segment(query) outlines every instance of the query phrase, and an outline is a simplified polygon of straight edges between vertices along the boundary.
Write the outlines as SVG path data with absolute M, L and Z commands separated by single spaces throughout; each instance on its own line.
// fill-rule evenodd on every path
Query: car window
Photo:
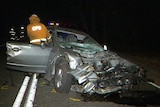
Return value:
M 57 38 L 59 42 L 77 42 L 78 40 L 77 36 L 73 34 L 69 33 L 59 32 L 57 32 Z
M 89 53 L 93 52 L 95 53 L 96 52 L 103 51 L 103 49 L 98 42 L 97 42 L 88 35 L 81 35 L 80 33 L 76 33 L 67 31 L 59 31 L 61 30 L 57 31 L 57 38 L 59 45 L 63 48 L 67 48 L 74 49 L 74 51 L 80 51 L 80 49 L 82 53 L 82 51 L 85 52 L 91 52 Z

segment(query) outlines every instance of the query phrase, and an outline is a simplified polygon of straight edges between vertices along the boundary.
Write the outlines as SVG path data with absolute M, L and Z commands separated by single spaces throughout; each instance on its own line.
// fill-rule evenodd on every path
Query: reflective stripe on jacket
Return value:
M 34 43 L 38 42 L 38 43 L 42 41 L 47 41 L 47 39 L 46 38 L 42 38 L 40 39 L 35 39 L 30 41 L 30 43 Z

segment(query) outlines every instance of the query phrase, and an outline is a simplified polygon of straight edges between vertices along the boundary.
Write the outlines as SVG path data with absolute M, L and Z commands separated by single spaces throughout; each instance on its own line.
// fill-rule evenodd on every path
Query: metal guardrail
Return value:
M 34 74 L 33 77 L 30 89 L 29 88 L 29 92 L 27 98 L 25 102 L 24 107 L 33 107 L 34 100 L 35 96 L 36 90 L 38 79 L 36 78 L 36 74 Z
M 22 103 L 22 101 L 24 98 L 25 93 L 27 89 L 29 89 L 27 95 L 26 94 L 26 99 L 23 107 L 33 107 L 34 101 L 36 90 L 38 79 L 36 78 L 36 74 L 34 74 L 32 78 L 32 80 L 30 86 L 28 86 L 30 78 L 29 76 L 25 76 L 24 80 L 19 91 L 15 100 L 12 106 L 13 107 L 21 107 Z
M 146 82 L 159 89 L 160 89 L 160 86 L 152 82 Z
M 16 98 L 12 107 L 20 107 L 22 101 L 26 90 L 30 79 L 31 78 L 27 76 L 25 77 L 20 89 L 18 94 Z

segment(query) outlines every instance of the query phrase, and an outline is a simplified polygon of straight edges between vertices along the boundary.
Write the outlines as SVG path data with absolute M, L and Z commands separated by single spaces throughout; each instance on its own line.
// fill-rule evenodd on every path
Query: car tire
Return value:
M 55 67 L 55 71 L 54 84 L 55 90 L 60 93 L 69 93 L 72 83 L 72 79 L 73 79 L 72 75 L 68 73 L 70 70 L 70 68 L 68 62 L 64 57 L 60 57 L 56 62 Z

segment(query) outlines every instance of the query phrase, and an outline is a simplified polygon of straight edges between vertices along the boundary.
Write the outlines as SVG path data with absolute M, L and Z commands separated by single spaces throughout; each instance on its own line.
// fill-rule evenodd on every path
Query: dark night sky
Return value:
M 79 27 L 76 28 L 86 32 L 90 34 L 94 38 L 98 40 L 98 42 L 108 44 L 114 48 L 131 48 L 135 47 L 141 50 L 146 50 L 148 49 L 152 51 L 155 50 L 160 50 L 158 46 L 159 46 L 159 42 L 158 38 L 159 34 L 159 26 L 160 22 L 159 7 L 160 3 L 159 0 L 146 1 L 124 0 L 66 0 L 31 0 L 33 1 L 28 0 L 24 1 L 12 0 L 5 0 L 5 6 L 1 7 L 2 12 L 2 24 L 1 29 L 6 28 L 1 32 L 5 35 L 7 27 L 14 25 L 22 25 L 20 24 L 26 25 L 29 23 L 28 18 L 32 13 L 36 13 L 40 17 L 42 22 L 46 24 L 50 20 L 62 22 L 69 22 L 73 23 Z

